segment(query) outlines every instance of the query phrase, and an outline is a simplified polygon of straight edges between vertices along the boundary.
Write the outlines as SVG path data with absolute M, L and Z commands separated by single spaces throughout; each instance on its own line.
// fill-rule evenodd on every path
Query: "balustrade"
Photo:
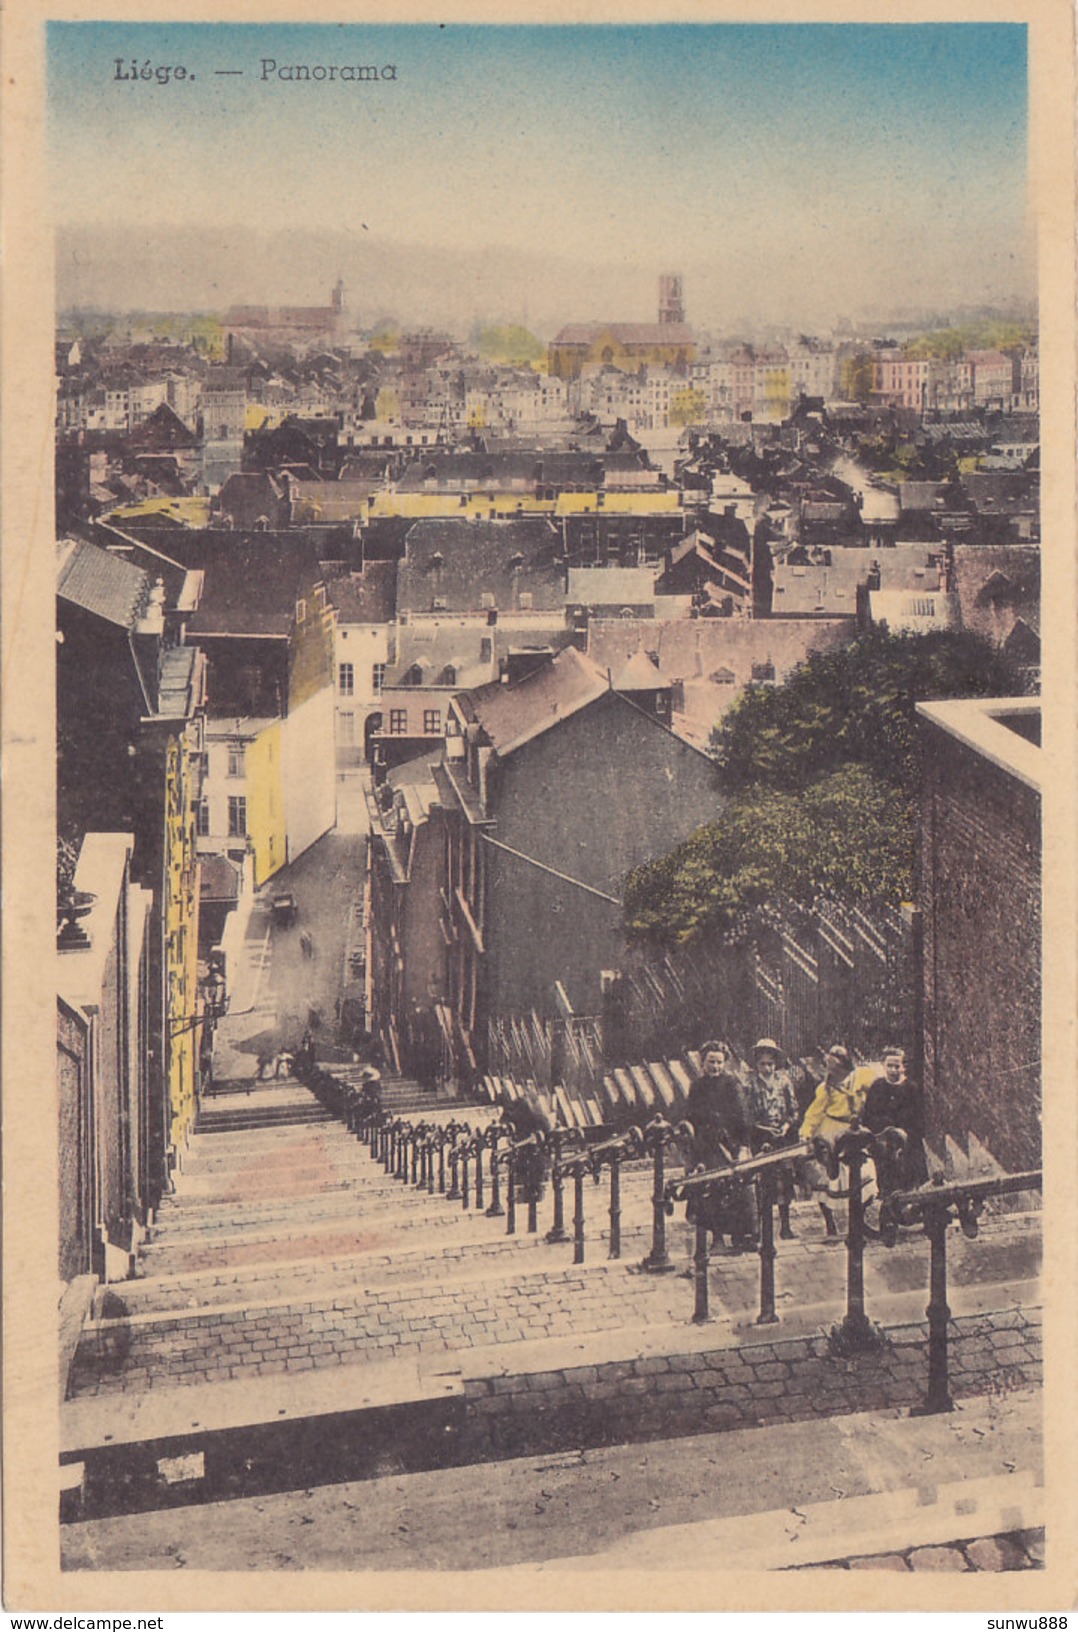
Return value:
M 1041 1170 L 1031 1170 L 1015 1174 L 971 1179 L 950 1184 L 941 1177 L 912 1191 L 895 1193 L 883 1199 L 880 1211 L 880 1236 L 886 1247 L 893 1247 L 898 1240 L 900 1227 L 920 1224 L 930 1243 L 930 1297 L 926 1312 L 929 1326 L 929 1372 L 927 1394 L 913 1414 L 924 1415 L 948 1412 L 954 1408 L 949 1389 L 948 1326 L 951 1312 L 948 1306 L 946 1236 L 951 1223 L 957 1221 L 966 1238 L 975 1238 L 979 1231 L 979 1220 L 985 1204 L 990 1198 L 1042 1187 Z
M 506 1215 L 501 1200 L 501 1168 L 503 1159 L 500 1155 L 498 1147 L 500 1140 L 510 1141 L 512 1137 L 511 1130 L 505 1124 L 495 1123 L 490 1125 L 487 1136 L 491 1152 L 490 1174 L 491 1188 L 491 1200 L 486 1210 L 486 1217 L 501 1217 Z

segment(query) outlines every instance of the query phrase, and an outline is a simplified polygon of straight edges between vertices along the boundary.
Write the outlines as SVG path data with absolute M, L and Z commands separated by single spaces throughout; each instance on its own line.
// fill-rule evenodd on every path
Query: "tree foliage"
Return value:
M 994 648 L 964 631 L 895 636 L 878 627 L 849 645 L 813 655 L 780 686 L 748 689 L 712 735 L 712 750 L 722 767 L 730 801 L 715 819 L 666 856 L 637 868 L 624 882 L 627 930 L 633 939 L 685 943 L 713 933 L 744 932 L 749 915 L 779 904 L 808 907 L 823 898 L 867 906 L 909 900 L 915 877 L 921 752 L 915 703 L 929 699 L 1017 694 L 1024 689 L 1016 669 Z
M 724 769 L 726 786 L 737 789 L 758 785 L 797 790 L 849 763 L 863 764 L 892 785 L 916 788 L 920 773 L 920 738 L 915 704 L 933 699 L 1014 695 L 1026 689 L 1019 671 L 999 650 L 966 630 L 894 635 L 877 626 L 851 644 L 811 655 L 781 686 L 747 689 L 712 734 L 710 749 Z
M 849 401 L 865 404 L 870 400 L 875 381 L 875 360 L 870 352 L 859 352 L 844 359 L 841 366 L 840 375 L 842 395 Z
M 636 869 L 625 882 L 626 924 L 634 937 L 686 942 L 709 932 L 730 929 L 746 911 L 779 901 L 808 905 L 824 895 L 866 903 L 882 898 L 908 899 L 912 883 L 915 814 L 912 800 L 864 767 L 851 765 L 823 777 L 801 792 L 749 789 L 735 797 L 715 822 L 700 829 L 666 857 Z
M 489 361 L 514 366 L 523 366 L 541 361 L 546 356 L 546 349 L 542 342 L 524 326 L 519 324 L 479 325 L 473 333 L 473 342 L 481 357 Z

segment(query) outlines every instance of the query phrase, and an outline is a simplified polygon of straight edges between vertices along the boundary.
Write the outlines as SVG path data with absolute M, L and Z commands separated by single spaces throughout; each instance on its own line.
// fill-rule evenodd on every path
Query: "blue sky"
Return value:
M 715 301 L 768 280 L 786 300 L 826 261 L 832 293 L 857 301 L 872 284 L 905 280 L 918 298 L 968 287 L 974 300 L 1028 285 L 1026 233 L 1026 31 L 1022 25 L 701 25 L 538 27 L 136 24 L 49 25 L 50 118 L 57 222 L 267 227 L 272 216 L 293 227 L 373 234 L 379 240 L 460 252 L 488 247 L 625 269 L 675 261 Z M 396 80 L 374 84 L 287 83 L 259 78 L 261 58 L 287 63 L 395 65 Z M 115 80 L 114 59 L 185 64 L 195 81 L 168 86 Z M 243 68 L 243 77 L 216 77 L 215 68 Z

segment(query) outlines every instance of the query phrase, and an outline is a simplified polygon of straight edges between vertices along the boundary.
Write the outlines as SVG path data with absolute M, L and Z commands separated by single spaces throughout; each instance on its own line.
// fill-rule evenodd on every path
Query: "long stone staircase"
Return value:
M 506 1234 L 506 1221 L 396 1178 L 301 1082 L 283 1077 L 216 1095 L 202 1109 L 176 1192 L 163 1203 L 133 1279 L 101 1288 L 78 1344 L 63 1412 L 62 1460 L 78 1474 L 82 1513 L 96 1514 L 371 1476 L 390 1468 L 437 1467 L 563 1444 L 596 1443 L 749 1424 L 888 1397 L 912 1402 L 924 1381 L 923 1316 L 928 1263 L 922 1242 L 876 1252 L 866 1266 L 870 1308 L 900 1333 L 884 1357 L 834 1387 L 812 1381 L 831 1368 L 821 1332 L 843 1312 L 845 1254 L 827 1249 L 813 1204 L 795 1207 L 797 1240 L 782 1243 L 777 1267 L 781 1326 L 755 1327 L 759 1261 L 752 1255 L 713 1260 L 711 1325 L 692 1326 L 692 1290 L 679 1275 L 641 1272 L 652 1224 L 650 1163 L 627 1163 L 621 1174 L 621 1259 L 610 1260 L 606 1183 L 586 1182 L 586 1260 L 574 1264 L 572 1243 L 547 1241 L 549 1191 L 534 1234 L 519 1208 L 516 1234 Z M 987 1224 L 979 1241 L 952 1248 L 952 1301 L 963 1328 L 955 1348 L 958 1385 L 973 1389 L 1008 1356 L 1016 1377 L 1034 1368 L 1035 1317 L 1027 1312 L 996 1330 L 999 1317 L 1035 1307 L 1040 1218 L 1009 1214 Z M 490 1121 L 492 1109 L 439 1100 L 409 1081 L 387 1079 L 382 1100 L 389 1112 L 430 1122 Z M 670 1220 L 670 1252 L 682 1270 L 689 1264 L 689 1227 Z

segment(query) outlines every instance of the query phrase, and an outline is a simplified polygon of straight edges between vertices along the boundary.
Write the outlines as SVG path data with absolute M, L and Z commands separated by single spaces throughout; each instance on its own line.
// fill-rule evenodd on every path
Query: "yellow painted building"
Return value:
M 200 722 L 192 719 L 179 735 L 170 735 L 165 752 L 164 896 L 165 900 L 164 974 L 167 1028 L 167 1098 L 168 1143 L 174 1153 L 185 1147 L 196 1117 L 200 1027 L 193 1023 L 201 1005 L 197 980 L 199 899 L 195 823 L 195 810 L 200 789 L 202 740 Z
M 564 327 L 550 344 L 548 355 L 548 371 L 559 378 L 568 380 L 577 378 L 585 368 L 613 367 L 623 372 L 634 373 L 645 367 L 668 367 L 678 370 L 687 369 L 696 356 L 695 332 L 687 324 L 668 322 L 654 324 L 632 323 L 578 324 Z
M 282 746 L 281 721 L 274 720 L 261 730 L 249 744 L 246 755 L 247 825 L 254 856 L 254 882 L 258 888 L 286 863 L 284 792 L 282 774 Z

